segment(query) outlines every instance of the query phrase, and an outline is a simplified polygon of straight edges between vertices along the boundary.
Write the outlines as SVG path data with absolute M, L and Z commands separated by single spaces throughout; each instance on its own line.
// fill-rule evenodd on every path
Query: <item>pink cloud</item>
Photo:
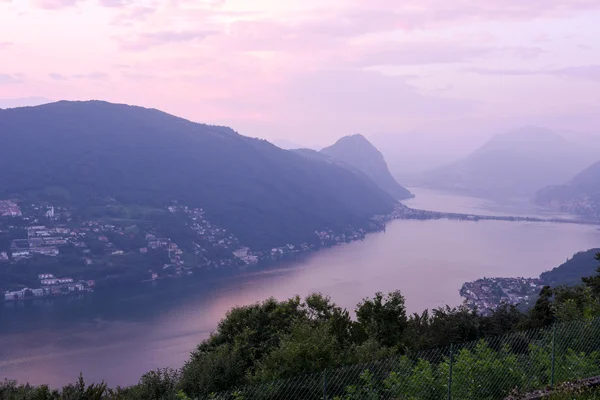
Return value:
M 357 65 L 364 66 L 395 65 L 413 65 L 436 64 L 465 62 L 472 59 L 484 56 L 494 51 L 494 48 L 441 41 L 439 42 L 392 43 L 377 45 L 366 46 L 358 51 L 359 57 Z
M 23 81 L 23 75 L 21 74 L 12 74 L 0 73 L 0 85 L 4 85 L 22 83 Z
M 78 4 L 82 0 L 35 0 L 36 5 L 41 8 L 53 10 L 58 10 L 74 6 Z
M 588 65 L 586 66 L 576 66 L 558 69 L 552 71 L 552 73 L 559 76 L 563 76 L 575 79 L 588 80 L 600 82 L 600 65 Z
M 71 79 L 78 79 L 101 80 L 105 80 L 109 78 L 108 74 L 100 72 L 91 72 L 93 73 L 80 74 L 66 75 L 58 73 L 53 73 L 47 74 L 51 79 L 57 81 L 65 81 Z
M 548 75 L 565 77 L 574 79 L 595 81 L 600 82 L 600 65 L 588 65 L 584 66 L 574 66 L 562 68 L 530 69 L 509 69 L 501 68 L 495 69 L 489 68 L 471 68 L 467 71 L 485 75 L 511 75 L 515 76 L 524 75 Z
M 76 74 L 72 75 L 72 78 L 77 79 L 81 79 L 100 80 L 105 80 L 109 78 L 109 75 L 105 73 L 101 72 L 91 72 L 93 73 L 80 74 Z
M 394 12 L 410 21 L 411 19 L 419 22 L 421 26 L 430 24 L 437 21 L 453 21 L 457 22 L 468 20 L 528 19 L 537 17 L 565 15 L 575 11 L 582 11 L 596 9 L 600 9 L 600 3 L 595 0 L 531 0 L 527 1 L 517 0 L 491 0 L 487 1 L 471 0 L 458 0 L 449 2 L 444 0 L 408 0 L 401 2 L 394 0 L 354 0 L 354 8 L 365 10 L 376 10 Z
M 131 41 L 126 40 L 121 42 L 121 47 L 126 50 L 137 51 L 142 51 L 154 47 L 171 43 L 193 42 L 202 40 L 209 36 L 218 34 L 218 32 L 211 30 L 192 30 L 190 31 L 165 31 L 141 34 L 135 39 Z
M 148 17 L 156 12 L 156 9 L 150 7 L 140 6 L 131 8 L 117 15 L 112 22 L 115 25 L 127 25 L 131 24 L 135 22 L 142 22 L 148 18 Z
M 68 79 L 69 78 L 59 73 L 49 73 L 48 75 L 51 79 L 59 81 L 63 81 Z
M 284 96 L 282 100 L 294 105 L 294 110 L 302 116 L 304 111 L 314 114 L 330 114 L 334 118 L 338 118 L 342 115 L 367 116 L 374 120 L 379 117 L 390 117 L 422 115 L 435 115 L 454 114 L 458 112 L 472 111 L 476 106 L 475 102 L 430 96 L 421 94 L 402 78 L 382 75 L 377 73 L 353 69 L 341 70 L 322 71 L 302 76 L 297 76 L 280 89 Z
M 536 47 L 515 47 L 511 48 L 507 48 L 506 50 L 512 53 L 516 56 L 523 59 L 531 59 L 536 58 L 547 52 L 545 52 L 542 48 Z
M 106 7 L 123 7 L 131 4 L 135 1 L 133 0 L 99 0 L 100 4 Z

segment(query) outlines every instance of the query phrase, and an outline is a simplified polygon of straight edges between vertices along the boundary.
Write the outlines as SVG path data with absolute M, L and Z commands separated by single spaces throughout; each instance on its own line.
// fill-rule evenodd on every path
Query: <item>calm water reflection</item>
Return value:
M 96 293 L 82 300 L 62 300 L 43 304 L 27 304 L 16 307 L 0 307 L 0 376 L 36 383 L 62 384 L 73 381 L 81 371 L 90 380 L 107 380 L 110 385 L 135 383 L 141 374 L 153 368 L 182 365 L 195 345 L 208 335 L 229 308 L 258 301 L 272 295 L 281 299 L 297 294 L 304 296 L 316 290 L 328 294 L 340 305 L 352 309 L 360 299 L 377 291 L 403 290 L 410 312 L 447 304 L 457 305 L 460 301 L 458 291 L 463 282 L 485 276 L 534 276 L 561 263 L 575 252 L 600 245 L 600 232 L 595 227 L 560 224 L 498 222 L 494 221 L 466 222 L 441 220 L 436 221 L 397 221 L 390 224 L 386 232 L 368 236 L 365 240 L 320 252 L 303 261 L 282 269 L 202 282 L 164 282 L 154 287 L 146 286 L 110 294 Z M 491 205 L 476 199 L 443 195 L 439 209 L 449 211 L 483 212 Z M 433 209 L 438 193 L 414 191 L 419 195 L 410 206 Z

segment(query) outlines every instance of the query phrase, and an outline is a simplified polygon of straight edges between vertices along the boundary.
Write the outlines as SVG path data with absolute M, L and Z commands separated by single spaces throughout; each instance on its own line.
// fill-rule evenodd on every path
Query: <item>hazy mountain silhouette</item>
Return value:
M 243 243 L 258 248 L 267 248 L 288 243 L 297 243 L 314 238 L 314 230 L 324 228 L 345 229 L 349 226 L 367 226 L 372 215 L 390 212 L 395 202 L 391 196 L 346 169 L 334 164 L 314 161 L 277 147 L 266 141 L 245 137 L 226 127 L 199 124 L 152 109 L 96 101 L 84 102 L 62 102 L 0 111 L 0 198 L 13 197 L 30 200 L 44 200 L 86 208 L 104 204 L 108 197 L 124 204 L 164 206 L 175 200 L 190 206 L 205 208 L 208 218 L 236 234 Z
M 537 204 L 553 208 L 561 211 L 568 212 L 596 219 L 600 219 L 600 162 L 598 162 L 585 169 L 565 184 L 546 187 L 538 191 L 535 199 Z
M 412 194 L 392 177 L 382 153 L 363 136 L 359 134 L 355 134 L 341 138 L 334 144 L 321 150 L 322 153 L 341 161 L 353 167 L 362 172 L 380 187 L 395 198 L 400 200 L 412 197 Z
M 564 182 L 595 161 L 595 150 L 569 140 L 548 129 L 533 127 L 525 127 L 494 136 L 489 141 L 466 157 L 424 174 L 420 179 L 420 183 L 430 187 L 463 192 L 468 194 L 499 199 L 515 197 L 530 197 L 539 189 L 545 186 Z
M 419 175 L 437 168 L 451 163 L 466 156 L 483 144 L 487 140 L 479 136 L 463 134 L 450 134 L 414 131 L 396 134 L 375 134 L 368 137 L 372 144 L 382 152 L 392 175 L 405 184 L 418 182 Z

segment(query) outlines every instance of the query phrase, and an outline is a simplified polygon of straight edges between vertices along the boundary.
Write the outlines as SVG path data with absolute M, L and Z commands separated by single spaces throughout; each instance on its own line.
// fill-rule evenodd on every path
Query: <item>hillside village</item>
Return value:
M 110 282 L 150 281 L 163 278 L 189 276 L 199 272 L 244 266 L 256 266 L 291 257 L 297 254 L 346 242 L 363 239 L 369 230 L 349 228 L 346 232 L 335 232 L 329 229 L 314 231 L 315 238 L 313 242 L 298 243 L 257 251 L 241 243 L 235 235 L 223 228 L 209 221 L 204 210 L 200 208 L 192 208 L 174 203 L 163 210 L 170 221 L 177 221 L 177 240 L 161 232 L 160 227 L 152 227 L 104 218 L 92 219 L 77 219 L 72 209 L 50 205 L 20 204 L 11 200 L 1 200 L 0 234 L 5 240 L 4 247 L 0 247 L 0 291 L 4 291 L 4 301 L 10 301 L 31 298 L 56 296 L 91 291 Z M 391 216 L 374 218 L 370 231 L 385 229 L 385 223 Z

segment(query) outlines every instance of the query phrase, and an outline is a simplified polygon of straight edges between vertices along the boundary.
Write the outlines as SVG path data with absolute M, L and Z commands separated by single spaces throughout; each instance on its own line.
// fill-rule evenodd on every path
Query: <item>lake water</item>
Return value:
M 39 304 L 0 305 L 0 377 L 56 386 L 74 381 L 81 371 L 89 381 L 105 380 L 112 386 L 135 383 L 142 373 L 158 367 L 179 367 L 185 362 L 191 350 L 214 329 L 217 323 L 230 307 L 256 302 L 271 296 L 281 299 L 297 294 L 305 296 L 314 291 L 328 294 L 339 304 L 351 310 L 361 299 L 378 291 L 385 292 L 400 289 L 406 297 L 408 310 L 414 312 L 446 304 L 457 305 L 461 301 L 458 291 L 464 282 L 487 276 L 535 276 L 562 263 L 575 252 L 600 246 L 600 232 L 596 227 L 570 224 L 527 223 L 492 221 L 476 222 L 438 220 L 434 221 L 395 221 L 389 224 L 386 232 L 371 234 L 365 240 L 321 251 L 304 260 L 279 269 L 202 282 L 178 281 L 163 282 L 108 294 L 95 293 L 83 299 L 61 299 Z M 408 206 L 445 211 L 480 213 L 510 213 L 500 206 L 483 200 L 438 193 L 415 188 L 416 198 L 407 202 Z

